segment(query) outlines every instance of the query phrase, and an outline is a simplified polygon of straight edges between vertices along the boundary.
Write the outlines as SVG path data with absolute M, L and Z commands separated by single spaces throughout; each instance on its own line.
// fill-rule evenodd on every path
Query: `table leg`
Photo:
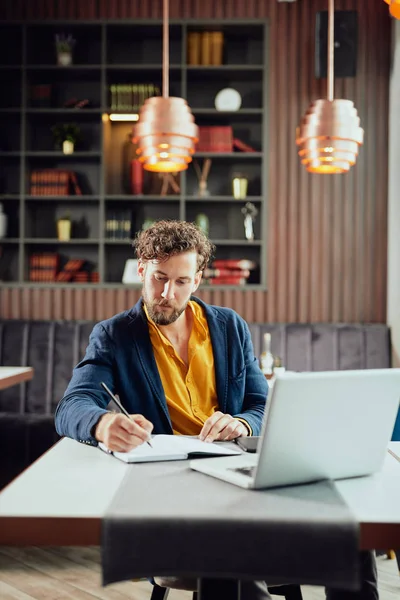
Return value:
M 197 600 L 240 600 L 240 581 L 232 579 L 210 579 L 205 578 L 201 579 L 198 579 L 198 593 Z

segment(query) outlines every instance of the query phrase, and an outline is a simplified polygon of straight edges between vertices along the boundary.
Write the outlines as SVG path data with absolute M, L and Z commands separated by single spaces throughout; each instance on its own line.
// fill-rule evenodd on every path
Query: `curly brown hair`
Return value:
M 138 258 L 143 261 L 152 260 L 156 260 L 162 262 L 174 255 L 185 252 L 193 251 L 197 251 L 197 263 L 198 271 L 202 271 L 206 268 L 215 249 L 215 247 L 203 232 L 193 223 L 175 220 L 161 220 L 156 222 L 145 230 L 138 233 L 133 243 Z

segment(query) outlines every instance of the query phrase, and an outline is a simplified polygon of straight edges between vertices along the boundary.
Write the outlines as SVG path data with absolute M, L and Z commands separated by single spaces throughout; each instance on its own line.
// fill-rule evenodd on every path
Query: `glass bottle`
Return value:
M 263 350 L 260 357 L 260 366 L 262 371 L 264 375 L 267 379 L 272 379 L 274 374 L 274 357 L 271 351 L 271 334 L 266 332 L 263 336 Z

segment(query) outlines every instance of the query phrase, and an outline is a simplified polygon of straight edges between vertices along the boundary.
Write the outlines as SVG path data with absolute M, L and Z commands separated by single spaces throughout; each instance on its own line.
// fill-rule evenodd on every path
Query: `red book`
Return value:
M 137 159 L 131 160 L 131 175 L 130 179 L 131 183 L 131 193 L 135 195 L 142 195 L 143 191 L 143 168 L 142 163 Z
M 246 283 L 247 279 L 242 277 L 220 277 L 218 278 L 214 278 L 209 280 L 209 284 L 212 285 L 243 285 Z
M 246 259 L 219 259 L 212 262 L 212 267 L 216 269 L 224 268 L 231 269 L 247 269 L 251 270 L 256 268 L 256 262 Z

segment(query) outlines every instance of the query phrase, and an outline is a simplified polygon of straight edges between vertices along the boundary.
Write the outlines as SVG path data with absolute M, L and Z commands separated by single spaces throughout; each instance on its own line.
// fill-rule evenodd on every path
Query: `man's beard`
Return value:
M 155 324 L 163 326 L 172 324 L 176 321 L 185 310 L 188 304 L 188 300 L 182 307 L 177 308 L 171 307 L 167 302 L 163 300 L 159 301 L 156 300 L 150 301 L 147 296 L 145 289 L 143 287 L 142 293 L 143 299 L 145 303 L 147 310 L 149 316 Z M 172 309 L 170 312 L 158 311 L 156 309 L 157 306 L 163 306 Z

